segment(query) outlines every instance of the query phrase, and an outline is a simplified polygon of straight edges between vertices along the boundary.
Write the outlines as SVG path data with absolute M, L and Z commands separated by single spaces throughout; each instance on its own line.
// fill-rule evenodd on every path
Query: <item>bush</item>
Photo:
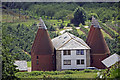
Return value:
M 73 74 L 75 72 L 71 70 L 67 70 L 66 69 L 65 74 Z
M 112 71 L 111 72 L 111 77 L 114 78 L 120 78 L 120 69 L 118 68 Z
M 89 69 L 85 69 L 84 72 L 91 72 L 93 71 Z
M 68 75 L 64 75 L 64 78 L 70 78 L 70 76 Z

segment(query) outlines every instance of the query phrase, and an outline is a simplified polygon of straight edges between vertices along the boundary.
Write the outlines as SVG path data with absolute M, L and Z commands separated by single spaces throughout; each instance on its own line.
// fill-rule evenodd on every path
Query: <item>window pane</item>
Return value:
M 80 65 L 80 60 L 77 60 L 77 65 Z
M 80 55 L 80 50 L 76 50 L 76 55 Z
M 39 62 L 38 59 L 36 63 L 38 66 Z
M 84 55 L 84 50 L 81 50 L 81 55 Z
M 69 65 L 71 65 L 71 60 L 68 60 L 67 63 Z
M 63 63 L 65 65 L 71 65 L 71 60 L 64 60 Z
M 63 52 L 63 55 L 67 55 L 67 53 L 65 49 Z
M 84 59 L 81 59 L 81 64 L 84 64 Z
M 71 51 L 69 49 L 68 51 L 68 55 L 71 55 Z
M 64 50 L 63 53 L 63 55 L 71 55 L 71 51 L 69 50 Z

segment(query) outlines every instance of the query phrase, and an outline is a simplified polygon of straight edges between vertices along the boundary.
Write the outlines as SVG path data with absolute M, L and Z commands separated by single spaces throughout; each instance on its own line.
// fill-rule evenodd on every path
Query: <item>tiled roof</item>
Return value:
M 21 60 L 23 61 L 15 61 L 14 65 L 19 66 L 15 69 L 19 69 L 21 71 L 27 71 L 27 61 Z
M 47 31 L 47 29 L 42 19 L 40 17 L 40 23 L 36 36 L 32 46 L 31 53 L 38 54 L 52 54 L 54 52 L 54 48 L 52 44 L 52 42 Z
M 91 54 L 104 54 L 108 53 L 109 55 L 110 52 L 106 42 L 101 31 L 98 21 L 94 19 L 96 18 L 92 17 L 92 24 L 90 30 L 88 34 L 87 41 L 86 41 L 89 46 L 90 46 L 91 50 Z
M 57 50 L 71 49 L 90 49 L 90 47 L 81 39 L 67 32 L 53 39 L 52 40 L 53 45 L 56 49 Z
M 105 66 L 109 67 L 116 63 L 117 62 L 119 62 L 120 60 L 120 56 L 119 55 L 115 53 L 115 54 L 112 55 L 102 61 L 102 62 Z

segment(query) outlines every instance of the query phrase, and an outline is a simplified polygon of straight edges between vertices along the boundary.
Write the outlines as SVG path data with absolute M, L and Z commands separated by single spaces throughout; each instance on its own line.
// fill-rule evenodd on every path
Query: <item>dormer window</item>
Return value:
M 66 39 L 68 37 L 66 36 L 63 38 Z

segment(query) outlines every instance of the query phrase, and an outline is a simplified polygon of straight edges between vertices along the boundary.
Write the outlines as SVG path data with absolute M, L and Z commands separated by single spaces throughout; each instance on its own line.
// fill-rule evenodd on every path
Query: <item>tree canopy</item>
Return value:
M 18 67 L 14 65 L 14 62 L 15 58 L 14 60 L 15 55 L 12 55 L 15 53 L 10 53 L 10 49 L 9 49 L 11 41 L 12 41 L 12 38 L 9 36 L 5 34 L 3 34 L 2 39 L 2 78 L 6 80 L 9 79 L 9 80 L 13 80 L 15 77 L 15 73 L 19 71 L 15 68 Z
M 85 24 L 86 16 L 86 12 L 85 11 L 82 7 L 79 7 L 75 9 L 74 14 L 73 22 L 75 26 L 79 26 L 79 25 L 81 22 L 84 26 Z

